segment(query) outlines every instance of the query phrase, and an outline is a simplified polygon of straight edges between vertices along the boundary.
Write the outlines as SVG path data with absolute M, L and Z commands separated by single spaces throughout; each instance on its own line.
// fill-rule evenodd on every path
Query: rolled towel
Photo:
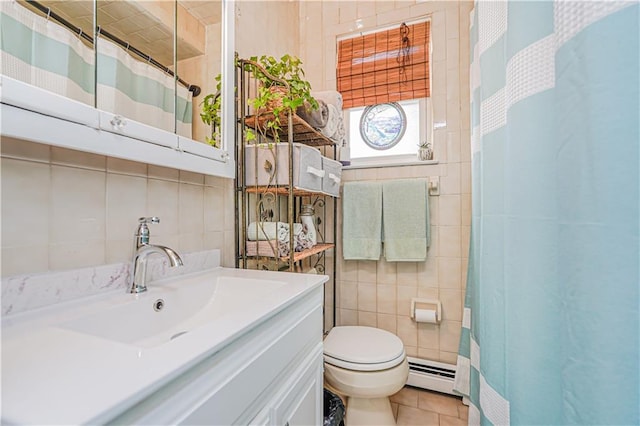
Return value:
M 340 112 L 343 108 L 343 102 L 342 95 L 337 91 L 315 91 L 310 94 L 318 101 L 322 101 L 330 105 L 334 105 Z
M 296 114 L 305 121 L 311 126 L 316 129 L 322 128 L 326 126 L 328 119 L 329 112 L 328 111 L 328 105 L 322 100 L 318 101 L 319 108 L 315 110 L 312 110 L 308 102 L 305 102 L 303 106 L 296 109 Z
M 327 123 L 324 127 L 319 129 L 322 134 L 328 138 L 332 138 L 336 132 L 338 128 L 339 122 L 341 118 L 341 111 L 337 109 L 334 105 L 330 104 L 328 106 L 328 119 Z
M 309 238 L 307 233 L 305 232 L 301 232 L 295 236 L 295 246 L 294 251 L 299 252 L 313 247 L 313 243 L 312 242 Z
M 277 240 L 283 242 L 289 242 L 289 224 L 281 222 L 251 222 L 248 227 L 247 232 L 247 239 L 251 241 L 258 241 Z M 298 223 L 294 223 L 294 235 L 298 235 L 302 232 L 303 228 L 302 224 Z

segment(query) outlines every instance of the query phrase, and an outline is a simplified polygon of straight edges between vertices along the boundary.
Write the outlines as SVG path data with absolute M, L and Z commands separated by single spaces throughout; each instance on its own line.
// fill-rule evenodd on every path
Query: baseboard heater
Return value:
M 458 396 L 453 390 L 454 379 L 456 372 L 456 367 L 455 365 L 416 358 L 408 357 L 410 370 L 407 385 L 425 389 Z

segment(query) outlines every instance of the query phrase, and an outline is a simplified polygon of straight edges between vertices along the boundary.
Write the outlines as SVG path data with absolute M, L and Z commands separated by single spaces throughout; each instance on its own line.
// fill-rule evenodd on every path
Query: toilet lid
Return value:
M 405 357 L 404 345 L 397 336 L 387 331 L 371 327 L 357 326 L 334 327 L 323 342 L 324 360 L 330 364 L 347 369 L 362 371 L 373 371 L 391 368 L 401 363 Z

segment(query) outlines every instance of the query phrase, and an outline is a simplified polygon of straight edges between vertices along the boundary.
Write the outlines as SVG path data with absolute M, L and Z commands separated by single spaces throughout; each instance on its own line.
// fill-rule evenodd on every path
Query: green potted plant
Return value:
M 211 128 L 210 136 L 206 136 L 206 142 L 214 147 L 219 148 L 220 146 L 220 136 L 221 118 L 220 114 L 221 106 L 221 74 L 219 74 L 215 77 L 216 83 L 216 93 L 213 93 L 206 95 L 201 103 L 201 112 L 200 114 L 201 120 Z
M 293 114 L 300 107 L 307 107 L 313 110 L 318 109 L 318 102 L 311 95 L 311 85 L 305 78 L 301 60 L 297 57 L 286 54 L 278 60 L 272 56 L 264 55 L 260 57 L 254 56 L 247 61 L 245 70 L 251 71 L 253 75 L 259 82 L 258 90 L 256 96 L 248 101 L 258 115 L 267 114 L 264 126 L 275 141 L 279 141 L 278 131 L 281 130 L 281 119 L 285 117 L 290 110 Z

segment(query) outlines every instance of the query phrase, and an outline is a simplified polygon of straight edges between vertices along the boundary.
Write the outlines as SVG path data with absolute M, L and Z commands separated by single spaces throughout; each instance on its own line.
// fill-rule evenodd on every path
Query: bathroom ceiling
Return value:
M 165 0 L 147 1 L 98 0 L 97 20 L 100 27 L 164 64 L 170 66 L 173 62 L 172 54 L 173 50 L 173 3 Z M 204 26 L 221 22 L 221 1 L 188 1 L 178 0 L 178 27 L 190 33 L 191 37 L 185 37 L 179 33 L 177 58 L 180 60 L 204 54 Z M 93 34 L 93 2 L 89 0 L 70 1 L 48 0 L 38 1 L 87 33 Z M 22 5 L 28 6 L 27 2 L 21 0 Z
M 215 1 L 193 1 L 179 0 L 178 3 L 184 7 L 191 15 L 197 19 L 204 25 L 215 24 L 221 22 L 221 15 L 222 9 L 221 0 Z

